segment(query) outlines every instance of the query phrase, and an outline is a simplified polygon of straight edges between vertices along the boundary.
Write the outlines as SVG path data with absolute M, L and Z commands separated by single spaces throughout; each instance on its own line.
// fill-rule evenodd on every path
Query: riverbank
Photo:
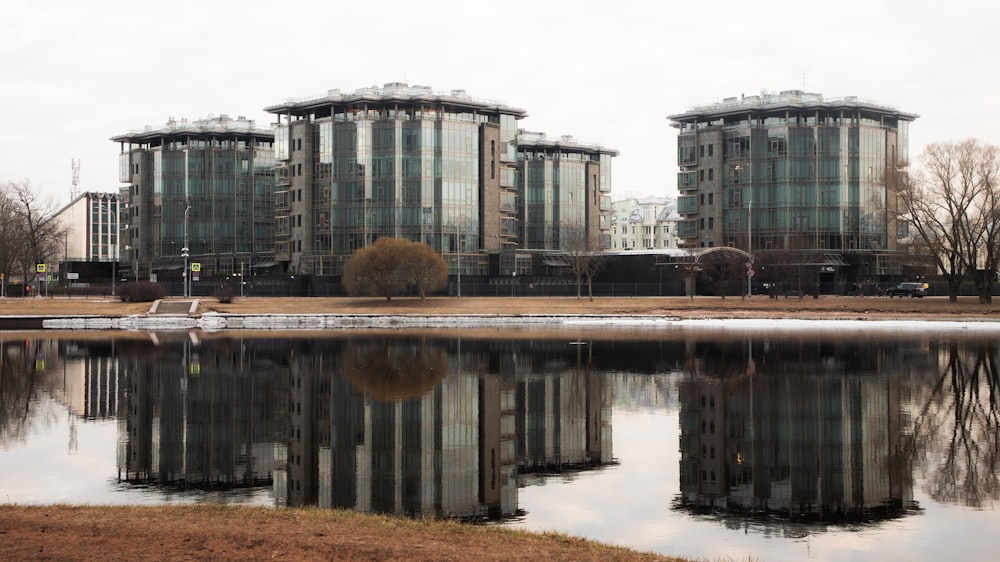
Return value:
M 210 313 L 248 315 L 266 314 L 277 315 L 333 314 L 358 315 L 497 315 L 512 316 L 535 315 L 598 315 L 690 319 L 767 318 L 882 320 L 942 320 L 965 321 L 1000 320 L 1000 302 L 981 306 L 974 297 L 962 297 L 951 303 L 946 297 L 904 298 L 831 296 L 771 299 L 763 295 L 749 298 L 735 297 L 598 297 L 592 301 L 570 297 L 432 297 L 424 301 L 410 297 L 398 297 L 389 302 L 384 299 L 336 297 L 285 298 L 281 297 L 235 297 L 231 303 L 223 303 L 214 298 L 200 298 L 196 315 Z M 25 316 L 70 316 L 123 317 L 148 314 L 152 303 L 124 303 L 112 298 L 43 298 L 0 298 L 0 317 Z
M 0 506 L 0 546 L 10 559 L 41 560 L 88 560 L 109 556 L 126 559 L 299 560 L 539 560 L 670 560 L 664 557 L 608 547 L 561 535 L 521 533 L 507 529 L 397 519 L 313 509 L 274 510 L 265 508 L 195 507 Z M 214 299 L 201 300 L 195 315 L 311 315 L 320 314 L 440 317 L 487 315 L 510 317 L 544 314 L 561 315 L 611 315 L 628 318 L 699 320 L 797 319 L 802 320 L 995 322 L 999 317 L 997 305 L 980 306 L 973 298 L 951 303 L 942 298 L 906 299 L 838 297 L 791 299 L 701 297 L 697 298 L 656 297 L 577 299 L 572 297 L 544 298 L 433 298 L 423 301 L 399 297 L 388 303 L 381 299 L 325 298 L 253 298 L 221 304 Z M 2 300 L 0 315 L 123 317 L 148 314 L 150 303 L 123 303 L 110 299 L 74 299 L 40 298 Z

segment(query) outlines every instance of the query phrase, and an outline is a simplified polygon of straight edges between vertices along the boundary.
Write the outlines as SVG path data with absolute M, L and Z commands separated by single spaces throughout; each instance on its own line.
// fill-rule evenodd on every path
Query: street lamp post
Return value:
M 456 226 L 456 240 L 457 262 L 457 297 L 461 297 L 461 237 L 460 222 Z
M 182 276 L 183 294 L 184 298 L 189 297 L 189 274 L 188 269 L 189 247 L 189 243 L 188 220 L 191 207 L 187 206 L 184 212 L 184 223 L 183 227 L 184 239 L 184 245 L 181 250 L 184 261 L 184 268 Z
M 68 247 L 68 231 L 64 233 L 64 248 L 63 263 L 66 267 L 66 272 L 62 275 L 66 285 L 67 298 L 71 298 L 72 294 L 71 290 L 71 281 L 69 278 L 69 270 Z
M 752 249 L 752 197 L 748 204 L 748 246 L 747 250 L 748 254 L 748 260 L 746 265 L 747 271 L 747 297 L 752 297 L 752 278 L 755 274 L 753 265 L 754 263 Z

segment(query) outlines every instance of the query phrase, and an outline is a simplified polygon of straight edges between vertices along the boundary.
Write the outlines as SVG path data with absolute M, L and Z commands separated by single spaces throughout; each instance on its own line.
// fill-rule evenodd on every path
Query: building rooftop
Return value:
M 100 192 L 91 191 L 81 193 L 72 198 L 70 202 L 65 205 L 53 214 L 53 217 L 58 217 L 67 210 L 78 202 L 85 199 L 105 201 L 117 201 L 120 197 L 119 193 L 115 192 Z
M 339 89 L 331 89 L 324 95 L 300 99 L 291 99 L 281 104 L 265 107 L 263 111 L 278 114 L 288 113 L 295 114 L 307 112 L 318 107 L 333 105 L 344 105 L 367 101 L 379 103 L 394 102 L 416 103 L 421 102 L 448 105 L 473 109 L 495 111 L 499 113 L 513 115 L 519 118 L 527 117 L 527 112 L 522 109 L 509 106 L 496 101 L 482 100 L 471 97 L 463 89 L 454 89 L 447 92 L 434 92 L 430 86 L 412 85 L 400 82 L 389 82 L 380 87 L 375 85 L 348 93 L 343 92 Z
M 535 147 L 557 149 L 569 152 L 596 152 L 613 156 L 618 156 L 619 152 L 613 149 L 607 148 L 595 143 L 586 143 L 575 139 L 570 135 L 562 135 L 557 139 L 550 139 L 542 132 L 530 132 L 519 128 L 517 140 L 519 147 Z
M 274 138 L 273 130 L 256 127 L 255 122 L 242 116 L 232 119 L 228 114 L 222 114 L 217 117 L 212 115 L 207 118 L 193 121 L 185 119 L 176 120 L 171 116 L 163 127 L 157 128 L 148 125 L 141 130 L 133 130 L 126 134 L 112 137 L 111 140 L 117 142 L 141 142 L 165 137 L 182 136 L 206 136 L 214 134 L 235 135 L 248 135 Z
M 854 96 L 839 98 L 824 99 L 823 94 L 794 90 L 786 90 L 779 93 L 763 91 L 758 95 L 742 95 L 738 97 L 727 97 L 720 102 L 692 107 L 686 112 L 667 116 L 677 126 L 678 122 L 714 117 L 721 117 L 751 113 L 759 113 L 786 110 L 820 109 L 829 110 L 867 110 L 895 116 L 900 119 L 911 121 L 917 119 L 919 115 L 900 111 L 896 108 Z

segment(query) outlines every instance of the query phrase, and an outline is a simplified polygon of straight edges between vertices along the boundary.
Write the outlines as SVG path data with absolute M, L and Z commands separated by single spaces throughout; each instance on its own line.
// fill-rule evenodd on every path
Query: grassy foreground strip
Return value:
M 374 314 L 419 315 L 485 314 L 514 316 L 528 314 L 595 314 L 662 317 L 667 316 L 685 319 L 726 318 L 871 319 L 951 320 L 970 321 L 983 320 L 996 321 L 1000 315 L 1000 299 L 988 305 L 978 304 L 976 297 L 960 297 L 957 302 L 949 302 L 947 297 L 934 296 L 917 299 L 908 298 L 823 296 L 817 299 L 807 298 L 775 299 L 757 295 L 751 298 L 731 297 L 598 297 L 592 301 L 570 297 L 431 297 L 424 301 L 411 297 L 398 297 L 387 303 L 384 299 L 341 297 L 238 297 L 230 303 L 221 303 L 213 298 L 200 298 L 199 313 L 266 314 Z M 0 300 L 0 316 L 39 315 L 89 315 L 118 317 L 147 313 L 152 303 L 125 303 L 109 298 L 18 298 Z
M 273 560 L 315 561 L 344 560 L 468 561 L 473 560 L 679 561 L 683 559 L 638 552 L 554 533 L 533 533 L 489 526 L 466 525 L 448 521 L 422 521 L 315 508 L 280 509 L 207 505 L 181 506 L 4 506 L 0 506 L 0 550 L 5 560 L 203 560 L 224 561 Z

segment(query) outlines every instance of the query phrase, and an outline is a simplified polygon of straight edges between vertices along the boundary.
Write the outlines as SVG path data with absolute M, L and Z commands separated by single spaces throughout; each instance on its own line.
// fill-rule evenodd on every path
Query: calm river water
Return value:
M 31 334 L 0 333 L 0 503 L 152 504 L 202 502 L 280 506 L 315 505 L 418 517 L 449 517 L 534 530 L 553 530 L 644 550 L 689 557 L 771 560 L 992 560 L 1000 521 L 1000 333 L 823 329 L 812 330 L 589 329 L 307 333 L 288 338 L 275 333 L 225 334 L 196 332 Z

